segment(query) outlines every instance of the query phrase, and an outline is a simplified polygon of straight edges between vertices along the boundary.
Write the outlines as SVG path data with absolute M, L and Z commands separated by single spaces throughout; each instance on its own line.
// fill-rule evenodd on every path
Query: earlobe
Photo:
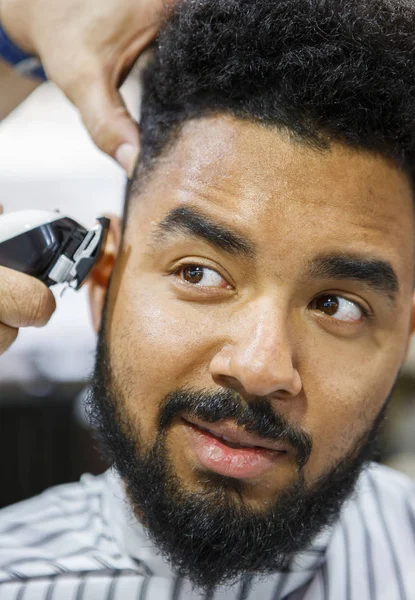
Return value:
M 103 247 L 101 255 L 91 272 L 88 278 L 89 296 L 90 305 L 93 327 L 97 333 L 100 327 L 102 312 L 111 275 L 120 249 L 122 228 L 120 218 L 114 215 L 103 215 L 110 219 L 110 224 L 105 246 Z

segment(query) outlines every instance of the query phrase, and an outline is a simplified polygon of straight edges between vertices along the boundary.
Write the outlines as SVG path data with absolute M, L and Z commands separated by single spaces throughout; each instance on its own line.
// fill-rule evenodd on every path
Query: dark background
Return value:
M 0 386 L 0 470 L 2 474 L 0 492 L 0 508 L 9 505 L 37 494 L 54 485 L 78 480 L 81 474 L 85 472 L 96 474 L 103 472 L 107 466 L 100 457 L 96 443 L 85 424 L 79 417 L 79 395 L 85 387 L 85 383 L 48 385 L 46 393 L 34 395 L 16 386 Z

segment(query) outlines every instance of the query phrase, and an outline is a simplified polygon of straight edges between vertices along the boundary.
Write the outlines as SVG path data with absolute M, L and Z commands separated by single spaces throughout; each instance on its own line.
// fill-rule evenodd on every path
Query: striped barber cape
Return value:
M 408 478 L 382 466 L 372 465 L 361 474 L 354 496 L 345 504 L 338 521 L 318 537 L 309 549 L 295 557 L 288 572 L 279 572 L 260 578 L 248 574 L 233 586 L 217 588 L 213 594 L 205 595 L 192 591 L 189 581 L 177 577 L 149 540 L 142 526 L 133 515 L 120 480 L 112 470 L 98 477 L 84 475 L 79 483 L 69 484 L 50 489 L 39 496 L 0 511 L 0 600 L 190 600 L 204 598 L 208 600 L 415 600 L 415 485 Z

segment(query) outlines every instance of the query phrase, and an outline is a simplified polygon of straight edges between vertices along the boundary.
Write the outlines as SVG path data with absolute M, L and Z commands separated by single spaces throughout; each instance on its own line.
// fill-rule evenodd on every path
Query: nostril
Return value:
M 215 384 L 223 388 L 235 391 L 242 396 L 246 396 L 247 393 L 241 382 L 235 377 L 227 375 L 216 375 L 212 374 L 212 378 Z

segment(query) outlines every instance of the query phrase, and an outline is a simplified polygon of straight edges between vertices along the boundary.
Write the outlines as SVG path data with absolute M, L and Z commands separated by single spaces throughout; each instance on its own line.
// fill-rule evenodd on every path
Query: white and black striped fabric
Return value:
M 188 581 L 175 577 L 171 569 L 147 538 L 144 529 L 132 514 L 121 482 L 112 470 L 99 477 L 84 475 L 79 483 L 56 487 L 35 498 L 4 509 L 0 513 L 0 600 L 190 600 L 203 598 L 207 600 L 415 600 L 415 486 L 408 478 L 384 467 L 373 465 L 361 475 L 354 497 L 346 503 L 336 524 L 317 538 L 311 548 L 296 557 L 289 571 L 262 578 L 247 575 L 235 586 L 219 588 L 209 596 L 193 592 Z

